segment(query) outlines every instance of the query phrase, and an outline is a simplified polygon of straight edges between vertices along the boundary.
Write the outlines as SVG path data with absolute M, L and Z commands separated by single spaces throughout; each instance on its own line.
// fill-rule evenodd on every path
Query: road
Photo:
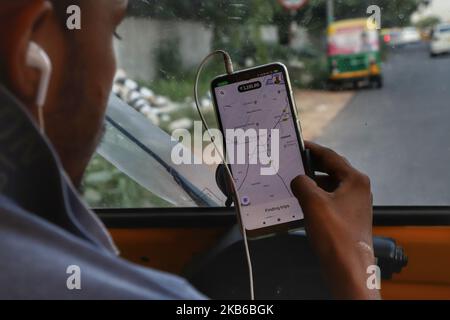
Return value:
M 345 156 L 354 166 L 368 174 L 372 182 L 375 205 L 450 205 L 450 56 L 430 59 L 425 45 L 400 49 L 391 53 L 383 68 L 385 84 L 382 90 L 366 89 L 358 91 L 348 104 L 325 129 L 317 141 L 334 149 Z

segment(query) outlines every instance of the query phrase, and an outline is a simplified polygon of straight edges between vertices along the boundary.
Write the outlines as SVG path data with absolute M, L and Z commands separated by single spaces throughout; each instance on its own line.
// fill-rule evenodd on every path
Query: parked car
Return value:
M 430 54 L 432 58 L 440 54 L 446 53 L 450 53 L 450 24 L 443 24 L 436 26 L 432 32 L 432 37 L 430 43 Z
M 398 45 L 403 46 L 415 44 L 419 43 L 422 40 L 420 32 L 414 27 L 407 27 L 402 30 L 398 41 Z

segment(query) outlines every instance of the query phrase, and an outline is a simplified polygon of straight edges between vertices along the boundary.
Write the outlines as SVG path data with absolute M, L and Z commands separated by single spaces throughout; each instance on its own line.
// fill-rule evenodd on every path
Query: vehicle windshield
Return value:
M 290 75 L 304 138 L 330 147 L 345 156 L 353 165 L 371 178 L 375 206 L 450 205 L 450 90 L 449 81 L 450 59 L 450 41 L 435 43 L 432 31 L 449 32 L 450 27 L 441 25 L 450 20 L 450 2 L 446 0 L 421 1 L 413 0 L 366 1 L 284 0 L 257 1 L 253 0 L 163 0 L 153 1 L 131 0 L 127 16 L 117 31 L 120 39 L 115 40 L 118 68 L 107 114 L 105 136 L 87 171 L 83 185 L 84 197 L 92 207 L 145 208 L 184 207 L 221 207 L 225 205 L 225 197 L 216 185 L 215 173 L 217 165 L 176 165 L 171 158 L 172 149 L 179 141 L 171 137 L 177 129 L 185 129 L 193 134 L 198 117 L 193 100 L 193 89 L 197 67 L 204 57 L 215 49 L 223 49 L 230 53 L 237 70 L 278 61 L 286 65 Z M 201 77 L 199 89 L 201 108 L 211 129 L 217 127 L 210 89 L 211 80 L 224 73 L 223 60 L 216 58 L 207 65 Z M 194 157 L 201 157 L 207 144 L 183 140 L 184 149 Z

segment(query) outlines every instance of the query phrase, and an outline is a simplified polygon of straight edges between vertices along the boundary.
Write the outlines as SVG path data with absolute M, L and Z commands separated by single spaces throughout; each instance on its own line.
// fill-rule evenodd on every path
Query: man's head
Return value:
M 29 44 L 32 40 L 45 50 L 52 63 L 52 73 L 46 102 L 44 106 L 44 114 L 47 135 L 58 153 L 66 170 L 75 184 L 79 184 L 85 169 L 96 147 L 101 135 L 105 110 L 116 67 L 113 49 L 113 38 L 115 30 L 126 13 L 127 0 L 1 0 L 0 5 L 0 81 L 15 94 L 18 99 L 24 103 L 30 113 L 37 119 L 36 96 L 40 78 L 39 71 L 26 65 L 26 55 Z M 69 6 L 75 4 L 81 8 L 81 30 L 69 30 L 66 23 L 71 14 L 66 13 Z

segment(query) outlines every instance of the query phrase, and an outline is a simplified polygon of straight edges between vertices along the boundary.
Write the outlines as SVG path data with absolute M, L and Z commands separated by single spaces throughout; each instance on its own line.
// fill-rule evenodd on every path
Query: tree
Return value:
M 187 20 L 199 21 L 211 29 L 213 33 L 213 47 L 216 48 L 225 46 L 230 47 L 240 46 L 248 42 L 244 38 L 244 32 L 253 32 L 247 29 L 251 26 L 248 21 L 251 17 L 254 21 L 261 11 L 266 6 L 257 0 L 241 0 L 240 3 L 232 3 L 228 0 L 159 0 L 151 3 L 141 0 L 131 0 L 129 6 L 129 14 L 133 16 L 143 17 L 142 16 L 160 19 Z
M 235 41 L 237 45 L 254 41 L 248 35 L 256 36 L 255 27 L 264 24 L 276 24 L 279 28 L 279 34 L 280 44 L 289 45 L 291 21 L 295 21 L 309 30 L 310 34 L 320 37 L 326 29 L 327 20 L 326 11 L 326 0 L 309 0 L 306 6 L 293 14 L 282 7 L 277 0 L 242 0 L 238 2 L 226 0 L 160 0 L 151 3 L 145 0 L 130 0 L 130 14 L 137 16 L 148 16 L 161 19 L 182 19 L 199 21 L 212 28 L 214 35 L 214 47 L 222 46 L 224 41 Z M 382 20 L 382 27 L 402 27 L 410 24 L 410 16 L 422 5 L 427 5 L 429 0 L 335 0 L 335 20 L 363 17 L 367 16 L 367 9 L 369 5 L 377 5 L 381 8 Z
M 432 28 L 441 22 L 441 19 L 437 16 L 429 16 L 420 20 L 415 23 L 415 26 L 420 29 L 428 29 Z
M 371 5 L 377 5 L 381 8 L 382 27 L 402 27 L 410 24 L 410 16 L 422 5 L 428 4 L 423 0 L 346 0 L 344 1 L 334 0 L 335 7 L 334 18 L 338 20 L 354 18 L 367 17 L 367 8 Z M 309 0 L 308 5 L 297 13 L 295 19 L 302 25 L 306 27 L 313 32 L 319 32 L 326 29 L 327 18 L 326 15 L 326 4 L 327 0 Z

